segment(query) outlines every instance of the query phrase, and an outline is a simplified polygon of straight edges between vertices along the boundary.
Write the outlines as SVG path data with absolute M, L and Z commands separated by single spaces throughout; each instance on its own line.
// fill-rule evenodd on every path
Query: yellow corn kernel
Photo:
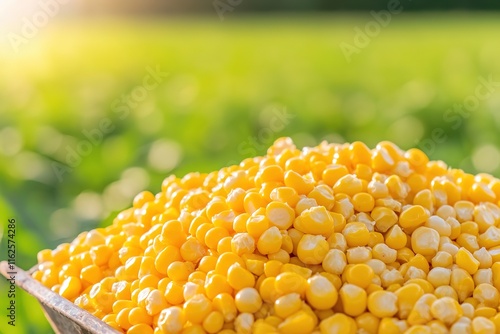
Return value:
M 396 199 L 401 199 L 401 200 L 406 198 L 408 194 L 408 190 L 406 186 L 398 175 L 391 175 L 386 179 L 385 183 L 387 186 L 389 190 L 390 196 Z
M 377 206 L 371 211 L 370 215 L 375 221 L 375 228 L 380 232 L 384 233 L 387 231 L 398 222 L 398 217 L 394 211 L 390 208 Z
M 372 250 L 372 254 L 373 258 L 381 261 L 385 263 L 386 264 L 391 264 L 395 262 L 397 258 L 397 251 L 384 244 L 381 243 L 374 246 Z
M 324 206 L 315 206 L 308 209 L 303 210 L 300 215 L 294 222 L 294 228 L 306 234 L 321 235 L 327 237 L 331 235 L 334 231 L 334 222 L 332 217 Z
M 399 318 L 403 319 L 407 319 L 416 304 L 425 293 L 423 289 L 417 284 L 409 284 L 405 285 L 398 289 L 394 293 L 397 298 L 397 305 L 399 313 Z
M 354 213 L 354 208 L 351 202 L 349 197 L 345 194 L 337 194 L 336 196 L 335 194 L 336 202 L 332 210 L 333 212 L 341 214 L 344 218 L 348 218 L 352 216 Z
M 224 322 L 224 318 L 222 314 L 218 311 L 213 311 L 208 314 L 208 315 L 203 321 L 202 325 L 204 330 L 209 333 L 217 333 L 223 328 Z
M 378 147 L 372 151 L 372 159 L 371 166 L 374 171 L 379 172 L 384 172 L 392 168 L 395 164 L 395 162 L 393 158 L 385 147 L 376 146 Z
M 493 226 L 489 226 L 484 232 L 479 235 L 477 239 L 479 244 L 481 247 L 485 247 L 489 249 L 493 247 L 498 246 L 500 245 L 500 228 Z
M 376 334 L 378 331 L 379 324 L 381 320 L 374 315 L 368 312 L 366 312 L 355 318 L 356 327 L 361 331 L 365 333 L 372 334 Z M 321 323 L 320 326 L 321 328 Z
M 213 304 L 213 308 L 218 311 L 222 314 L 225 322 L 230 322 L 235 319 L 237 314 L 237 310 L 236 305 L 234 299 L 231 294 L 227 293 L 221 293 L 214 297 L 212 302 Z
M 361 180 L 359 180 L 356 176 L 351 174 L 346 174 L 348 175 L 343 176 L 334 184 L 333 189 L 334 193 L 342 193 L 346 194 L 350 196 L 354 196 L 355 194 L 360 193 L 363 189 Z
M 282 168 L 278 165 L 271 165 L 265 167 L 257 173 L 256 177 L 255 177 L 257 184 L 260 184 L 268 182 L 283 182 L 284 178 L 284 172 Z
M 297 192 L 294 188 L 290 187 L 278 187 L 274 189 L 271 192 L 270 196 L 271 200 L 281 202 L 288 204 L 289 207 L 295 207 L 295 206 L 299 200 L 299 196 Z M 269 216 L 269 212 L 272 212 L 272 210 L 268 212 L 266 207 L 266 215 Z M 269 203 L 270 204 L 273 202 Z
M 437 319 L 445 324 L 445 325 L 450 326 L 463 315 L 462 309 L 456 300 L 452 298 L 448 297 L 444 297 L 438 299 L 432 303 L 431 310 L 431 314 Z
M 234 322 L 234 325 L 235 333 L 250 334 L 251 334 L 253 326 L 254 326 L 255 318 L 253 314 L 247 313 L 240 313 L 236 318 Z
M 488 307 L 497 308 L 499 305 L 499 301 L 500 295 L 498 291 L 495 287 L 490 284 L 483 283 L 476 286 L 473 292 L 473 297 L 481 303 Z
M 184 302 L 183 290 L 183 286 L 181 282 L 177 282 L 171 281 L 167 284 L 165 292 L 165 297 L 168 303 L 173 305 L 177 305 L 180 304 Z
M 461 224 L 461 233 L 465 233 L 477 236 L 479 235 L 479 229 L 477 224 L 473 221 L 466 221 Z
M 356 142 L 351 143 L 349 147 L 350 155 L 351 162 L 355 165 L 362 164 L 370 164 L 371 162 L 371 152 L 369 148 L 364 143 L 359 141 L 354 141 Z
M 185 261 L 189 261 L 193 263 L 197 263 L 202 257 L 206 255 L 207 251 L 206 247 L 196 238 L 190 237 L 184 242 L 180 248 L 180 252 L 181 256 Z
M 247 222 L 251 215 L 245 212 L 238 215 L 234 218 L 232 229 L 236 232 L 238 233 L 242 233 L 247 231 L 246 226 Z
M 293 272 L 282 272 L 276 276 L 274 281 L 273 294 L 279 295 L 279 296 L 291 293 L 298 293 L 303 295 L 306 290 L 307 286 L 306 279 L 302 276 L 297 273 Z
M 355 285 L 351 284 L 344 284 L 340 289 L 339 293 L 345 315 L 346 314 L 353 317 L 358 316 L 363 313 L 366 309 L 367 305 L 367 294 L 365 290 Z
M 472 278 L 474 279 L 474 284 L 477 286 L 482 283 L 486 283 L 492 285 L 493 285 L 493 272 L 490 267 L 487 269 L 480 269 L 476 272 Z
M 415 228 L 423 225 L 428 218 L 428 215 L 425 210 L 423 206 L 419 205 L 413 205 L 402 212 L 399 218 L 399 225 L 403 228 Z
M 72 300 L 77 297 L 80 293 L 82 289 L 82 285 L 80 279 L 76 277 L 70 276 L 63 281 L 59 290 L 59 294 L 63 297 L 67 299 Z
M 277 251 L 278 252 L 268 254 L 268 259 L 271 260 L 276 260 L 283 263 L 284 264 L 289 263 L 291 258 L 289 253 L 282 249 L 281 249 Z
M 442 251 L 438 251 L 434 257 L 432 258 L 431 263 L 433 267 L 438 267 L 447 268 L 452 266 L 453 264 L 453 257 L 450 253 Z
M 275 200 L 269 203 L 266 207 L 266 215 L 271 225 L 276 227 L 282 230 L 286 230 L 291 227 L 295 218 L 295 214 L 294 210 L 290 206 L 290 205 L 285 202 L 280 202 Z M 287 189 L 292 189 L 291 187 Z M 298 196 L 297 199 L 298 202 Z
M 380 322 L 379 329 L 379 333 L 388 333 L 392 334 L 401 333 L 406 333 L 408 326 L 407 322 L 403 320 L 399 320 L 396 318 L 383 318 Z
M 368 309 L 371 313 L 380 318 L 391 317 L 395 315 L 398 311 L 397 298 L 396 294 L 388 291 L 376 291 L 371 293 L 368 297 L 367 304 Z
M 305 311 L 302 310 L 297 312 L 286 318 L 283 322 L 279 324 L 278 329 L 280 333 L 300 334 L 312 332 L 315 326 L 315 321 L 313 317 Z
M 236 263 L 238 263 L 242 266 L 244 266 L 244 262 L 241 257 L 236 254 L 231 252 L 220 254 L 217 260 L 216 265 L 215 271 L 220 274 L 223 275 L 227 275 L 228 270 L 230 266 Z
M 97 265 L 93 264 L 85 267 L 81 270 L 80 277 L 82 281 L 90 284 L 94 284 L 98 282 L 102 279 L 102 274 L 101 270 Z M 139 264 L 137 265 L 137 269 L 138 271 Z
M 165 297 L 161 291 L 156 289 L 152 289 L 154 290 L 151 290 L 147 297 L 145 301 L 145 309 L 150 316 L 154 316 L 158 314 L 164 309 L 169 306 L 167 302 Z
M 497 313 L 497 309 L 491 307 L 487 307 L 481 306 L 479 307 L 475 308 L 473 318 L 478 317 L 493 318 Z
M 472 334 L 492 334 L 496 332 L 496 327 L 494 323 L 490 320 L 484 317 L 479 317 L 473 318 L 471 326 L 472 330 Z
M 322 174 L 322 179 L 328 186 L 332 187 L 339 179 L 343 177 L 349 173 L 348 169 L 343 165 L 330 165 L 325 168 L 325 169 Z
M 354 209 L 359 212 L 370 212 L 374 208 L 375 202 L 374 198 L 371 194 L 363 192 L 360 192 L 355 194 L 352 199 L 353 201 Z
M 448 285 L 450 284 L 451 274 L 451 269 L 444 268 L 440 267 L 436 267 L 431 269 L 427 275 L 427 280 L 436 288 L 440 286 Z
M 331 210 L 333 207 L 335 203 L 335 199 L 334 198 L 332 189 L 326 185 L 318 185 L 307 195 L 310 199 L 311 198 L 315 199 L 319 206 L 326 208 L 326 210 Z
M 459 302 L 463 302 L 467 298 L 472 295 L 474 288 L 474 282 L 470 274 L 465 270 L 461 268 L 454 268 L 451 275 L 450 286 L 454 288 L 457 293 L 459 298 Z
M 288 187 L 294 188 L 297 192 L 300 195 L 304 194 L 303 195 L 307 194 L 313 190 L 314 186 L 313 182 L 309 179 L 302 176 L 296 172 L 292 170 L 290 170 L 285 173 L 284 178 L 284 184 Z
M 459 246 L 463 247 L 469 251 L 470 252 L 474 252 L 480 248 L 478 242 L 478 238 L 477 236 L 466 233 L 462 233 L 457 237 L 456 242 Z
M 177 306 L 171 306 L 171 307 L 164 309 L 160 314 L 158 318 L 158 326 L 163 333 L 181 333 L 182 329 L 186 323 L 186 319 L 185 312 L 181 307 Z
M 315 199 L 310 198 L 302 196 L 298 202 L 295 207 L 295 212 L 298 217 L 304 210 L 314 207 L 318 205 Z
M 134 325 L 127 330 L 127 334 L 154 334 L 154 330 L 153 329 L 150 325 L 142 323 L 140 324 L 138 324 Z
M 253 287 L 255 284 L 255 278 L 253 274 L 238 263 L 235 263 L 229 267 L 227 274 L 227 281 L 230 286 L 237 291 L 247 287 Z
M 242 312 L 255 313 L 260 309 L 262 305 L 262 301 L 261 297 L 259 293 L 255 288 L 251 287 L 247 287 L 240 290 L 235 296 L 235 303 L 238 311 Z
M 416 325 L 411 327 L 404 333 L 409 334 L 429 334 L 434 333 L 430 327 L 431 326 L 425 325 Z M 447 333 L 446 331 L 445 333 Z M 445 328 L 446 330 L 446 327 Z
M 349 247 L 364 246 L 368 244 L 369 238 L 369 231 L 364 223 L 357 222 L 347 223 L 342 233 L 344 236 Z
M 274 310 L 276 315 L 283 319 L 284 319 L 300 310 L 302 305 L 302 301 L 300 295 L 297 293 L 292 293 L 281 296 L 277 299 L 274 304 Z
M 452 229 L 450 224 L 448 223 L 442 218 L 436 215 L 434 215 L 429 217 L 426 221 L 424 226 L 428 227 L 435 230 L 439 233 L 440 236 L 444 236 L 448 237 L 452 235 L 451 234 Z
M 377 244 L 382 243 L 384 243 L 384 238 L 383 233 L 371 231 L 373 232 L 369 232 L 369 240 L 367 246 L 369 247 L 373 247 Z
M 424 255 L 428 255 L 433 256 L 438 252 L 440 238 L 439 234 L 436 230 L 426 227 L 421 226 L 414 230 L 411 236 L 411 241 L 412 249 L 417 253 Z
M 282 243 L 283 238 L 279 230 L 276 226 L 273 226 L 268 229 L 262 233 L 258 240 L 257 244 L 257 248 L 260 253 L 264 255 L 277 252 L 281 249 Z
M 232 237 L 231 242 L 231 248 L 232 252 L 240 256 L 244 254 L 252 254 L 255 250 L 255 242 L 254 238 L 247 233 L 237 233 Z
M 371 253 L 369 248 L 367 247 L 355 247 L 347 250 L 347 254 L 346 255 L 348 263 L 352 264 L 363 263 L 367 262 L 368 260 L 372 259 L 372 253 Z
M 410 312 L 408 316 L 408 323 L 411 325 L 425 324 L 432 320 L 433 316 L 431 313 L 431 307 L 437 299 L 433 294 L 427 293 L 419 298 Z
M 145 324 L 149 325 L 152 324 L 152 316 L 150 316 L 144 308 L 140 307 L 135 307 L 130 310 L 130 312 L 128 316 L 129 323 L 133 326 L 139 324 Z
M 496 315 L 492 318 L 490 319 L 494 324 L 496 328 L 496 333 L 498 333 L 500 326 L 500 313 L 496 313 Z
M 98 245 L 93 247 L 92 247 L 89 252 L 91 257 L 93 261 L 97 266 L 101 266 L 106 264 L 109 260 L 113 252 L 114 251 L 107 246 L 105 245 Z
M 346 281 L 351 284 L 354 284 L 364 289 L 366 289 L 372 280 L 375 276 L 374 272 L 372 268 L 366 264 L 360 263 L 361 264 L 356 264 L 349 268 L 349 270 L 344 273 Z
M 264 264 L 264 272 L 267 277 L 275 277 L 280 274 L 283 263 L 279 262 L 281 261 L 274 260 L 270 260 Z
M 232 250 L 231 247 L 231 243 L 232 237 L 231 239 L 230 235 L 219 240 L 216 251 L 220 254 L 233 251 Z
M 130 310 L 131 312 L 132 308 L 123 308 L 116 316 L 116 323 L 123 329 L 128 330 L 131 326 L 132 328 L 132 324 L 130 324 L 129 319 L 128 321 Z
M 340 275 L 342 274 L 347 264 L 346 256 L 344 252 L 340 250 L 336 249 L 330 249 L 326 255 L 322 262 L 322 266 L 325 271 L 333 274 Z
M 405 247 L 407 243 L 407 236 L 398 225 L 394 225 L 386 232 L 385 237 L 385 243 L 391 248 L 397 250 L 401 249 Z
M 433 320 L 428 323 L 427 326 L 430 329 L 431 333 L 441 334 L 445 334 L 449 333 L 449 329 L 441 322 L 437 320 Z
M 211 301 L 206 297 L 202 294 L 196 294 L 191 298 L 184 303 L 183 307 L 186 320 L 192 322 L 190 323 L 199 324 L 203 322 L 203 321 L 208 315 L 212 310 L 213 306 Z
M 338 297 L 338 293 L 336 289 L 332 283 L 326 278 L 320 275 L 315 275 L 307 280 L 307 285 L 305 293 L 307 302 L 314 308 L 318 310 L 324 310 L 332 308 L 336 304 Z
M 167 273 L 168 266 L 173 262 L 182 260 L 181 254 L 178 248 L 171 245 L 167 245 L 164 249 L 160 251 L 155 260 L 155 268 L 160 274 L 166 275 Z
M 175 281 L 187 281 L 188 277 L 194 270 L 194 266 L 192 263 L 188 262 L 175 261 L 170 264 L 167 269 L 167 274 L 169 278 Z
M 327 253 L 329 249 L 329 244 L 323 236 L 319 235 L 304 234 L 300 240 L 297 246 L 297 255 L 302 262 L 306 264 L 321 264 Z
M 456 291 L 450 286 L 440 286 L 435 289 L 434 293 L 437 298 L 448 297 L 449 297 L 455 300 L 458 300 L 458 295 Z
M 479 267 L 479 261 L 476 259 L 474 257 L 468 250 L 463 247 L 461 247 L 457 253 L 455 257 L 455 263 L 461 268 L 465 270 L 471 275 L 472 275 L 478 271 Z
M 249 235 L 250 234 L 255 239 L 259 238 L 261 234 L 269 228 L 269 220 L 266 216 L 260 215 L 257 215 L 249 217 L 246 223 L 246 229 Z
M 473 219 L 474 205 L 472 202 L 468 201 L 460 200 L 462 201 L 457 201 L 454 205 L 455 212 L 457 217 L 456 217 L 459 221 L 460 222 L 464 222 L 469 221 Z
M 226 293 L 233 294 L 233 289 L 225 276 L 215 273 L 206 279 L 204 287 L 206 295 L 209 299 L 213 299 L 221 293 Z
M 219 242 L 222 238 L 229 236 L 229 234 L 228 230 L 224 228 L 219 226 L 219 227 L 216 226 L 211 229 L 205 234 L 205 238 L 204 241 L 206 246 L 212 249 L 216 249 Z M 232 225 L 232 220 L 231 223 Z
M 341 313 L 337 313 L 325 319 L 320 322 L 320 330 L 322 334 L 327 333 L 336 333 L 355 334 L 357 331 L 357 326 L 356 322 L 352 318 Z

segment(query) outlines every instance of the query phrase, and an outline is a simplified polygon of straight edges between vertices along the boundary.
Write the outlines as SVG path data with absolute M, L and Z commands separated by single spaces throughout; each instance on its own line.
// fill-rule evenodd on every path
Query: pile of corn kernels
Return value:
M 402 150 L 390 142 L 381 142 L 372 150 L 360 141 L 349 144 L 322 143 L 316 147 L 297 149 L 289 138 L 280 138 L 269 148 L 266 156 L 245 159 L 240 164 L 207 174 L 191 173 L 181 178 L 171 176 L 165 179 L 159 193 L 142 192 L 135 197 L 132 207 L 120 213 L 111 226 L 82 233 L 72 242 L 38 253 L 39 269 L 33 275 L 37 280 L 122 333 L 136 334 L 213 333 L 382 333 L 468 333 L 479 334 L 500 333 L 499 293 L 500 285 L 500 180 L 486 174 L 470 175 L 461 170 L 448 168 L 442 161 L 432 161 L 419 149 Z

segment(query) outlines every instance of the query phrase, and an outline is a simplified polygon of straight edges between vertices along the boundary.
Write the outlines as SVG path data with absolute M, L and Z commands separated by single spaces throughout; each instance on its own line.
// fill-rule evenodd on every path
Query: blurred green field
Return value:
M 331 141 L 363 141 L 373 147 L 380 140 L 392 140 L 404 148 L 418 146 L 435 158 L 471 172 L 483 171 L 500 176 L 500 89 L 499 85 L 464 118 L 448 109 L 474 95 L 481 77 L 500 81 L 499 14 L 409 14 L 402 12 L 347 63 L 339 45 L 343 42 L 353 44 L 355 26 L 362 27 L 373 18 L 368 15 L 288 16 L 248 17 L 235 15 L 220 23 L 216 16 L 148 21 L 53 21 L 16 54 L 7 48 L 0 51 L 0 208 L 3 233 L 0 259 L 7 258 L 5 228 L 8 217 L 17 219 L 17 264 L 24 269 L 35 265 L 38 250 L 72 240 L 80 231 L 92 229 L 114 212 L 129 206 L 134 195 L 144 189 L 158 192 L 162 179 L 172 173 L 181 176 L 191 171 L 207 172 L 264 152 L 276 137 L 291 136 L 298 146 L 314 145 L 325 139 Z M 52 333 L 34 299 L 18 291 L 16 328 L 7 327 L 3 310 L 0 333 Z M 148 68 L 170 73 L 153 90 L 140 91 Z M 7 305 L 5 280 L 0 280 L 1 310 Z M 127 107 L 122 97 L 141 96 Z M 85 147 L 86 133 L 94 133 L 94 142 Z M 103 120 L 113 130 L 99 134 Z M 276 116 L 287 116 L 276 126 Z M 73 155 L 81 147 L 87 154 Z M 72 157 L 75 166 L 69 166 L 68 154 Z M 431 139 L 439 132 L 439 141 Z

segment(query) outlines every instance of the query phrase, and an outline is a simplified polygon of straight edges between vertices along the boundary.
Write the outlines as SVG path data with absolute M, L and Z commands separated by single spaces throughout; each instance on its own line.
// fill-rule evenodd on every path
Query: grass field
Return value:
M 500 85 L 500 48 L 498 44 L 499 16 L 491 14 L 399 14 L 348 61 L 341 52 L 340 43 L 354 43 L 355 27 L 362 29 L 373 17 L 366 15 L 245 17 L 235 12 L 222 23 L 216 16 L 158 21 L 52 21 L 16 53 L 9 49 L 0 50 L 0 208 L 3 231 L 0 259 L 6 258 L 7 218 L 16 218 L 17 265 L 27 269 L 35 264 L 37 251 L 71 240 L 81 231 L 93 228 L 117 211 L 128 206 L 135 194 L 144 189 L 157 192 L 164 177 L 172 173 L 181 176 L 190 171 L 211 171 L 253 155 L 262 154 L 276 137 L 291 136 L 299 146 L 313 145 L 324 139 L 331 141 L 363 141 L 372 146 L 385 139 L 394 141 L 404 148 L 419 146 L 432 157 L 470 172 L 485 171 L 500 177 Z M 3 310 L 0 333 L 52 333 L 34 299 L 18 291 L 16 328 L 7 327 Z M 0 280 L 0 309 L 5 310 L 7 304 L 5 280 Z

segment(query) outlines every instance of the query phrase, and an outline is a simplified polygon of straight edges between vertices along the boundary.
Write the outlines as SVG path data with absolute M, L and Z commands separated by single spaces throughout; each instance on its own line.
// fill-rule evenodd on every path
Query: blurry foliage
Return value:
M 496 15 L 399 15 L 348 63 L 339 48 L 340 42 L 353 43 L 355 25 L 363 28 L 370 16 L 287 17 L 273 18 L 247 17 L 221 23 L 215 15 L 203 19 L 175 21 L 52 22 L 17 55 L 0 50 L 0 205 L 3 227 L 9 216 L 17 219 L 18 266 L 28 268 L 35 264 L 38 250 L 72 240 L 80 231 L 92 229 L 111 213 L 129 206 L 134 195 L 145 188 L 158 193 L 162 179 L 172 172 L 181 177 L 191 171 L 209 172 L 246 157 L 251 150 L 262 155 L 275 137 L 292 136 L 298 146 L 318 144 L 321 140 L 338 141 L 362 140 L 371 146 L 386 138 L 406 149 L 425 142 L 435 129 L 443 129 L 447 139 L 428 152 L 433 159 L 441 159 L 453 166 L 477 173 L 476 166 L 485 166 L 496 176 L 500 175 L 497 130 L 500 125 L 500 90 L 496 91 L 455 129 L 442 115 L 445 111 L 475 92 L 479 76 L 500 78 L 500 50 L 497 33 L 500 23 Z M 83 132 L 97 129 L 103 118 L 109 118 L 114 128 L 69 172 L 59 181 L 52 168 L 54 161 L 65 165 L 68 147 L 73 150 L 86 138 Z M 121 120 L 113 105 L 116 99 L 129 94 L 141 84 L 149 66 L 169 73 L 168 77 Z M 46 333 L 50 330 L 34 300 L 19 292 L 17 321 L 21 325 L 13 330 L 0 323 L 2 333 Z M 282 130 L 272 133 L 273 138 L 264 138 L 262 130 L 270 127 L 269 114 L 274 106 L 281 106 L 294 116 Z M 252 150 L 240 149 L 254 138 L 259 145 Z M 0 290 L 4 292 L 4 280 L 0 280 Z M 476 152 L 489 152 L 488 158 Z M 2 239 L 2 259 L 5 253 Z

